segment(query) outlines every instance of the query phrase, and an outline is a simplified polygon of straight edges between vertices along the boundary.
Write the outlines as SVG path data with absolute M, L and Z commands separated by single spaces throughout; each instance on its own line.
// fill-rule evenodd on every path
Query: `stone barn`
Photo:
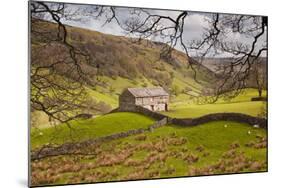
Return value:
M 152 111 L 167 111 L 168 109 L 169 94 L 161 87 L 157 87 L 153 88 L 128 88 L 122 92 L 120 96 L 119 97 L 119 108 L 120 110 L 129 111 L 134 111 L 135 107 L 137 106 L 141 106 L 148 109 Z

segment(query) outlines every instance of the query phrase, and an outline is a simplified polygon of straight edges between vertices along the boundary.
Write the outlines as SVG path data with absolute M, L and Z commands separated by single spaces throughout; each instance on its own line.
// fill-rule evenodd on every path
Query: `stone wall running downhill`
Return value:
M 156 122 L 147 128 L 143 128 L 130 130 L 125 132 L 122 132 L 106 136 L 100 137 L 95 139 L 91 139 L 84 141 L 76 143 L 66 143 L 61 145 L 57 147 L 46 146 L 39 149 L 31 152 L 31 160 L 36 160 L 48 157 L 61 155 L 74 154 L 79 154 L 75 151 L 79 151 L 79 148 L 87 147 L 88 146 L 107 141 L 123 138 L 133 135 L 140 134 L 146 132 L 152 131 L 157 128 L 161 127 L 167 124 L 168 120 L 165 116 L 164 118 Z

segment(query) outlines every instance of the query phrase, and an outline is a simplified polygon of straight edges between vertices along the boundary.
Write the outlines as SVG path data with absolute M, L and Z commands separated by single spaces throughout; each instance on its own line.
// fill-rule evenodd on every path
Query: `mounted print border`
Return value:
M 268 93 L 268 20 L 267 16 L 240 14 L 220 13 L 113 6 L 40 1 L 29 1 L 29 100 L 30 104 L 29 143 L 29 187 L 125 181 L 228 174 L 268 172 L 268 135 L 267 131 Z

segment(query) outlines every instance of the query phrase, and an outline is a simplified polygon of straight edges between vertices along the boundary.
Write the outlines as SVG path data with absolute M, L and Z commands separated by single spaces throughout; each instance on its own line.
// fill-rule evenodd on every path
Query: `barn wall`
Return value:
M 126 104 L 122 104 L 118 107 L 122 110 L 125 111 L 135 111 L 136 105 L 132 104 L 134 105 Z
M 143 107 L 149 110 L 153 111 L 151 105 L 140 105 Z
M 120 95 L 119 100 L 119 107 L 121 110 L 128 111 L 134 111 L 136 105 L 141 106 L 142 106 L 147 109 L 153 111 L 165 111 L 165 104 L 168 104 L 169 98 L 169 96 L 164 96 L 146 97 L 139 97 L 135 98 L 128 90 L 126 90 Z
M 135 109 L 135 97 L 127 90 L 123 92 L 119 97 L 119 108 L 125 111 L 134 111 Z
M 169 97 L 167 96 L 157 96 L 155 97 L 149 97 L 137 98 L 136 101 L 136 105 L 152 105 L 161 104 L 168 103 L 169 99 Z
M 156 104 L 158 105 L 154 105 L 154 111 L 165 111 L 165 104 Z
M 151 97 L 145 97 L 143 98 L 142 99 L 142 105 L 151 105 L 153 102 L 153 98 Z
M 143 105 L 143 98 L 136 98 L 135 100 L 135 104 L 138 105 Z
M 147 109 L 153 111 L 165 111 L 165 104 L 156 104 L 152 105 L 140 105 Z

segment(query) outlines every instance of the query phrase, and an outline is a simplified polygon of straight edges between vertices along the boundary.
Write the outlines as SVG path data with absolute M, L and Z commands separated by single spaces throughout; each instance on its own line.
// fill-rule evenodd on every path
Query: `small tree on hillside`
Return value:
M 262 93 L 266 86 L 266 70 L 264 65 L 263 67 L 262 61 L 257 61 L 255 65 L 254 67 L 253 65 L 252 71 L 254 76 L 255 82 L 258 92 L 258 96 L 261 97 L 262 97 Z

